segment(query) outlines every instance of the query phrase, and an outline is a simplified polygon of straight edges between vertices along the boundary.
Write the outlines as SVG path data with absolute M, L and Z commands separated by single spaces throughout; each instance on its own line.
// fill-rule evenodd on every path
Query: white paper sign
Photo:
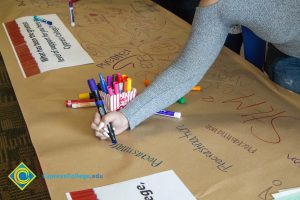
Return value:
M 137 199 L 144 200 L 191 200 L 196 200 L 196 199 L 177 176 L 173 170 L 163 172 L 143 177 L 127 181 L 109 185 L 92 189 L 90 191 L 86 190 L 74 192 L 67 193 L 66 195 L 68 200 L 76 199 L 76 197 L 83 197 L 87 199 L 114 200 L 133 200 Z M 93 193 L 96 195 L 93 197 Z
M 71 33 L 65 26 L 56 14 L 52 14 L 48 15 L 42 15 L 38 17 L 52 22 L 52 26 L 40 21 L 35 21 L 33 16 L 22 17 L 15 20 L 19 28 L 19 30 L 25 41 L 27 46 L 29 49 L 31 54 L 37 63 L 40 73 L 59 68 L 68 67 L 93 63 L 93 61 L 86 51 L 85 51 Z M 24 63 L 20 62 L 19 56 L 16 52 L 24 77 L 25 75 L 24 70 L 26 67 L 22 66 Z M 8 34 L 11 40 L 14 36 L 14 32 Z M 15 46 L 11 43 L 15 49 L 20 48 L 17 46 Z M 3 26 L 7 29 L 7 27 Z

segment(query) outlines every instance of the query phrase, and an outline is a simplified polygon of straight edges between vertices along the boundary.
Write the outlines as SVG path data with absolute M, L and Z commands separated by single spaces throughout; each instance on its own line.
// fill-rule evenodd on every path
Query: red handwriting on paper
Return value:
M 250 133 L 256 138 L 264 142 L 272 144 L 276 144 L 281 142 L 281 137 L 282 131 L 278 125 L 282 120 L 287 119 L 294 121 L 300 121 L 300 118 L 295 117 L 288 114 L 286 110 L 276 108 L 265 100 L 257 100 L 257 96 L 253 93 L 251 94 L 228 99 L 221 101 L 222 104 L 226 104 L 231 105 L 233 109 L 239 112 L 239 115 L 242 119 L 242 124 L 248 124 Z M 216 98 L 212 96 L 203 96 L 202 94 L 201 101 L 210 103 L 219 102 Z
M 288 159 L 295 165 L 299 167 L 300 167 L 300 158 L 295 157 L 297 156 L 291 156 L 289 153 L 287 156 L 287 160 Z
M 205 102 L 214 102 L 214 97 L 210 96 L 206 96 L 208 97 L 201 97 L 201 100 Z
M 277 110 L 271 105 L 266 101 L 256 101 L 252 98 L 256 95 L 253 92 L 253 94 L 242 96 L 235 98 L 222 101 L 223 104 L 233 103 L 236 105 L 235 110 L 246 112 L 239 115 L 243 118 L 242 123 L 248 123 L 252 122 L 250 129 L 251 134 L 258 139 L 264 142 L 274 144 L 280 143 L 281 140 L 280 133 L 276 125 L 276 123 L 279 119 L 288 118 L 296 120 L 300 120 L 300 119 L 292 116 L 289 116 L 285 110 Z M 261 131 L 257 129 L 256 123 L 263 123 L 267 125 L 270 131 Z
M 273 180 L 272 182 L 272 186 L 269 187 L 260 193 L 258 195 L 259 199 L 264 200 L 271 200 L 273 199 L 270 193 L 270 191 L 274 188 L 272 187 L 277 187 L 282 185 L 282 181 L 280 180 Z M 274 193 L 273 191 L 272 193 Z

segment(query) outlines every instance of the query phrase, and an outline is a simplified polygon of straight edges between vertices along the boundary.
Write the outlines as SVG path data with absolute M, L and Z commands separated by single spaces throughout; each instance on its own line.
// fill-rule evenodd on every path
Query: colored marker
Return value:
M 67 100 L 65 101 L 66 107 L 73 108 L 77 108 L 90 107 L 95 106 L 95 100 L 93 99 L 81 99 L 77 100 Z
M 108 86 L 112 86 L 113 78 L 112 76 L 107 76 L 107 84 Z
M 69 0 L 69 6 L 70 14 L 70 18 L 71 26 L 74 27 L 75 26 L 75 22 L 73 8 L 73 1 L 71 0 Z
M 118 75 L 114 74 L 112 76 L 112 80 L 114 83 L 117 79 L 117 76 Z
M 100 80 L 101 89 L 104 93 L 108 94 L 107 87 L 107 85 L 104 79 L 103 78 L 102 74 L 100 72 L 99 76 Z
M 201 86 L 194 86 L 192 89 L 192 91 L 200 91 L 201 90 Z
M 117 81 L 118 83 L 123 82 L 123 81 L 122 77 L 120 73 L 118 73 L 117 76 Z
M 180 104 L 184 104 L 186 102 L 184 97 L 181 97 L 177 102 Z
M 123 93 L 123 82 L 121 82 L 117 85 L 119 85 L 119 92 L 120 94 Z
M 128 92 L 127 89 L 127 80 L 125 81 L 124 79 L 123 84 L 123 92 Z
M 133 79 L 129 78 L 127 80 L 127 92 L 130 92 L 132 87 L 132 80 Z
M 117 82 L 113 82 L 114 92 L 115 94 L 119 94 L 119 84 Z
M 89 79 L 88 82 L 89 87 L 95 98 L 95 102 L 99 113 L 102 118 L 106 113 L 107 113 L 105 109 L 104 104 L 100 96 L 96 83 L 94 79 Z M 110 122 L 107 126 L 109 132 L 108 135 L 109 135 L 111 140 L 113 144 L 116 144 L 117 142 L 113 128 L 111 123 Z
M 123 74 L 122 77 L 123 81 L 126 81 L 128 77 L 126 74 Z
M 33 17 L 35 21 L 38 21 L 43 22 L 49 25 L 52 25 L 52 22 L 37 16 L 35 16 Z
M 79 99 L 93 99 L 94 98 L 93 93 L 82 93 L 78 95 Z
M 179 112 L 170 111 L 166 110 L 159 110 L 161 111 L 154 113 L 157 115 L 158 115 L 174 118 L 179 118 L 177 119 L 181 118 L 181 113 Z
M 107 86 L 108 94 L 111 96 L 115 95 L 114 94 L 113 90 L 111 86 Z
M 144 84 L 147 88 L 150 84 L 150 80 L 146 79 L 144 80 Z

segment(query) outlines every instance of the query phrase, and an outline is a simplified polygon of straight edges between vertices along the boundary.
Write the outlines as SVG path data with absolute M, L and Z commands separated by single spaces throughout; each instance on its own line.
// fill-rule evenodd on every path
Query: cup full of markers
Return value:
M 66 100 L 65 103 L 66 107 L 76 109 L 78 108 L 97 107 L 101 106 L 103 104 L 105 112 L 118 111 L 125 107 L 128 103 L 134 99 L 137 94 L 137 90 L 132 87 L 132 78 L 131 78 L 124 74 L 122 75 L 119 73 L 107 76 L 106 80 L 100 72 L 99 77 L 99 81 L 98 85 L 94 79 L 88 80 L 90 87 L 90 81 L 95 82 L 94 86 L 92 87 L 91 92 L 82 93 L 78 95 L 78 99 Z M 157 115 L 174 118 L 181 118 L 181 113 L 173 111 L 165 110 L 160 110 L 154 114 Z M 147 80 L 148 81 L 144 83 L 146 87 L 151 83 Z M 99 104 L 98 98 L 101 102 Z
M 109 111 L 117 111 L 121 109 L 127 105 L 136 95 L 136 89 L 132 87 L 132 78 L 131 78 L 124 74 L 122 75 L 119 73 L 107 76 L 106 79 L 100 72 L 99 77 L 99 82 L 97 85 L 98 90 L 108 112 Z M 66 106 L 72 108 L 77 108 L 90 107 L 95 106 L 95 100 L 94 93 L 89 92 L 79 94 L 79 99 L 75 100 L 66 100 Z
M 117 111 L 121 109 L 127 105 L 136 95 L 136 89 L 132 87 L 132 79 L 127 76 L 127 75 L 118 73 L 116 74 L 111 75 L 113 76 L 107 76 L 106 81 L 105 80 L 102 76 L 102 74 L 99 74 L 100 81 L 101 82 L 97 85 L 100 91 L 100 95 L 105 103 L 106 106 L 109 111 Z

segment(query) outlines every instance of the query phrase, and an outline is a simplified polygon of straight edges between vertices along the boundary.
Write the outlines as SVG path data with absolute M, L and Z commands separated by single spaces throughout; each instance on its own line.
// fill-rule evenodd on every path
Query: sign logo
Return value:
M 22 190 L 24 190 L 36 177 L 36 176 L 22 161 L 9 175 L 8 177 Z

